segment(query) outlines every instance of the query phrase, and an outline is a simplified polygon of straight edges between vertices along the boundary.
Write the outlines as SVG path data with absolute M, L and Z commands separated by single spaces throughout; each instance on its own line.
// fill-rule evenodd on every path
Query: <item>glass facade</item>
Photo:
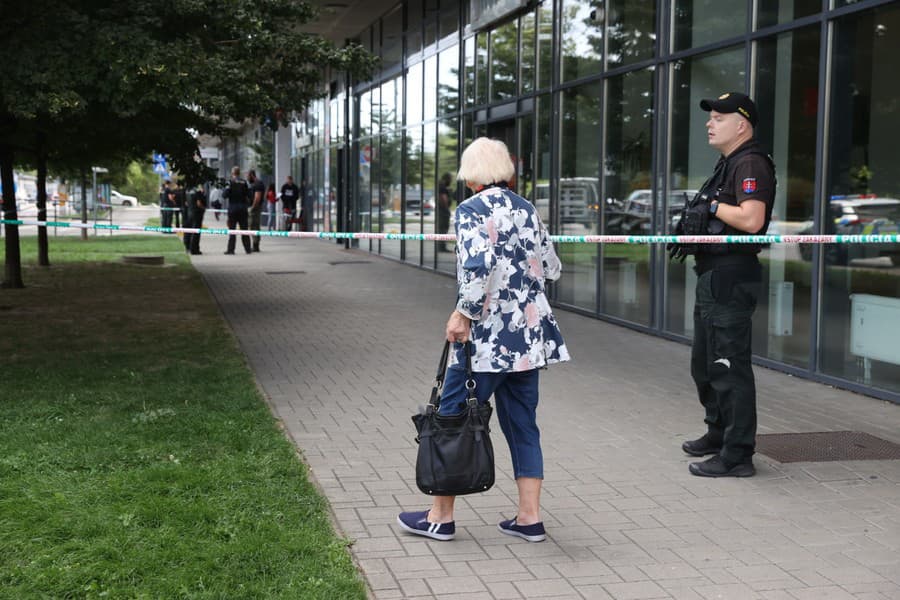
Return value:
M 900 170 L 893 168 L 895 130 L 900 134 L 900 83 L 890 75 L 891 59 L 900 48 L 900 1 L 864 0 L 648 1 L 542 0 L 474 29 L 465 0 L 409 0 L 399 3 L 357 37 L 382 58 L 381 70 L 366 82 L 335 77 L 325 98 L 315 101 L 294 128 L 293 175 L 308 184 L 306 202 L 314 229 L 420 233 L 453 232 L 443 215 L 467 196 L 454 179 L 460 150 L 475 136 L 486 135 L 506 141 L 516 165 L 515 190 L 532 201 L 554 234 L 649 234 L 670 232 L 675 214 L 708 176 L 717 157 L 708 144 L 700 100 L 736 89 L 755 97 L 761 117 L 755 135 L 775 158 L 778 184 L 770 233 L 897 233 L 900 228 Z M 900 245 L 792 245 L 774 244 L 763 249 L 764 288 L 754 320 L 753 353 L 767 365 L 900 402 L 900 353 L 890 341 L 900 334 Z M 559 244 L 565 271 L 550 293 L 556 305 L 649 332 L 683 339 L 691 337 L 695 275 L 691 263 L 670 262 L 662 248 L 643 245 Z M 452 243 L 361 241 L 360 247 L 413 265 L 451 274 L 456 270 Z

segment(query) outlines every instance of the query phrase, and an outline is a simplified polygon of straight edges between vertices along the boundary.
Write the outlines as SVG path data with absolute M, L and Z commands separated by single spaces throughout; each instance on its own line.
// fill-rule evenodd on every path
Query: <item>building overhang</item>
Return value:
M 310 0 L 311 4 L 319 7 L 319 18 L 302 26 L 301 31 L 318 34 L 331 41 L 339 47 L 343 46 L 345 41 L 355 37 L 384 14 L 399 4 L 400 0 Z

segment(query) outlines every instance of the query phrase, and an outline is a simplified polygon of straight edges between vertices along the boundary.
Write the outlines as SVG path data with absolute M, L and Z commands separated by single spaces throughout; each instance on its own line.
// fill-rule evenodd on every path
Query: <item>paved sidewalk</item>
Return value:
M 514 515 L 516 493 L 506 446 L 498 426 L 493 427 L 499 478 L 490 492 L 458 499 L 456 540 L 443 543 L 405 534 L 394 524 L 398 511 L 426 509 L 430 500 L 417 491 L 414 479 L 415 444 L 410 416 L 426 399 L 456 288 L 453 279 L 317 240 L 263 240 L 261 254 L 223 256 L 225 239 L 204 237 L 203 255 L 193 258 L 235 332 L 261 386 L 331 503 L 336 519 L 368 581 L 373 598 L 511 599 L 528 598 L 638 599 L 897 600 L 900 596 L 900 460 L 781 464 L 758 454 L 756 478 L 713 480 L 689 476 L 681 442 L 702 432 L 702 415 L 688 371 L 689 347 L 577 315 L 556 311 L 574 360 L 542 372 L 541 424 L 546 476 L 542 505 L 549 538 L 535 545 L 497 532 L 496 522 Z M 900 443 L 900 407 L 757 367 L 761 433 L 858 430 Z

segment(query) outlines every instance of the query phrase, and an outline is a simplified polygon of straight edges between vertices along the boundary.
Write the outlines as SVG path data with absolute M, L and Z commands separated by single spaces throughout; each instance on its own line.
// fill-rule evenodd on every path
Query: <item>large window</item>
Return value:
M 637 2 L 626 0 L 612 0 L 608 3 L 610 12 L 608 16 L 607 31 L 609 50 L 607 60 L 610 68 L 630 64 L 651 58 L 654 54 L 656 38 L 655 28 L 656 14 L 656 2 Z
M 603 24 L 598 15 L 597 3 L 586 0 L 562 0 L 561 23 L 562 31 L 561 44 L 562 66 L 562 80 L 568 81 L 600 73 L 603 54 Z
M 823 6 L 821 0 L 759 0 L 758 9 L 757 28 L 762 28 L 787 22 L 819 12 Z
M 601 83 L 592 83 L 566 90 L 562 95 L 560 141 L 560 176 L 557 189 L 559 229 L 560 233 L 585 235 L 597 233 L 599 220 L 595 207 L 600 203 L 599 173 L 601 134 Z M 597 264 L 598 247 L 593 244 L 564 244 L 558 248 L 564 267 L 563 274 L 558 283 L 558 300 L 592 311 L 596 310 Z
M 422 128 L 420 124 L 407 129 L 405 148 L 406 179 L 405 184 L 405 203 L 404 212 L 406 233 L 422 233 L 422 225 Z M 421 260 L 421 242 L 408 241 L 406 245 L 405 259 L 409 262 L 418 265 Z
M 673 37 L 675 50 L 698 47 L 743 34 L 747 28 L 747 4 L 744 0 L 724 2 L 720 0 L 675 0 L 674 12 L 675 28 Z
M 654 204 L 652 189 L 652 150 L 654 69 L 642 69 L 609 79 L 607 86 L 605 181 L 605 202 L 597 202 L 591 207 L 598 210 L 605 205 L 604 224 L 605 233 L 614 234 L 645 235 L 654 233 L 651 226 Z M 613 244 L 602 247 L 603 267 L 603 300 L 601 309 L 604 313 L 649 325 L 651 292 L 650 283 L 650 248 L 646 245 L 629 245 Z
M 517 90 L 517 60 L 518 40 L 517 21 L 513 20 L 494 29 L 490 34 L 491 46 L 491 101 L 503 101 L 515 97 Z
M 895 58 L 900 52 L 900 7 L 893 5 L 845 17 L 835 22 L 832 79 L 827 195 L 822 200 L 820 229 L 827 233 L 854 234 L 897 233 L 900 228 L 900 171 L 897 167 L 897 141 L 900 137 L 900 83 L 895 73 Z M 900 265 L 900 248 L 895 245 L 833 245 L 823 247 L 823 280 L 819 330 L 820 346 L 819 367 L 827 374 L 894 391 L 900 391 L 900 355 L 895 346 L 900 331 L 900 275 L 895 265 Z
M 692 195 L 712 172 L 718 154 L 708 144 L 705 124 L 709 115 L 699 108 L 700 99 L 717 97 L 725 91 L 739 91 L 745 89 L 744 46 L 734 48 L 678 61 L 671 66 L 673 94 L 671 104 L 669 193 L 666 199 L 666 215 L 682 206 L 685 198 Z M 690 336 L 693 332 L 693 311 L 696 276 L 692 268 L 693 258 L 684 263 L 667 262 L 665 328 L 671 332 Z
M 769 232 L 786 234 L 800 232 L 813 215 L 815 164 L 818 107 L 819 29 L 817 25 L 763 40 L 759 43 L 756 80 L 756 101 L 760 114 L 760 122 L 755 133 L 763 146 L 774 157 L 778 184 Z M 811 246 L 776 244 L 763 250 L 760 257 L 764 270 L 763 292 L 754 322 L 753 349 L 756 354 L 803 367 L 807 366 L 809 358 L 811 291 L 810 264 Z
M 456 114 L 459 110 L 459 46 L 455 45 L 441 52 L 439 56 L 438 95 L 438 115 Z

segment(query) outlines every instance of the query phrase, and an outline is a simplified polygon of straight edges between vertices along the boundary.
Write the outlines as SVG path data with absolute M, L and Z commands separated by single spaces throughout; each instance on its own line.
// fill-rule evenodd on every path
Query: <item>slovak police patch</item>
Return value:
M 742 191 L 746 194 L 754 193 L 757 189 L 756 178 L 745 178 L 742 182 Z

